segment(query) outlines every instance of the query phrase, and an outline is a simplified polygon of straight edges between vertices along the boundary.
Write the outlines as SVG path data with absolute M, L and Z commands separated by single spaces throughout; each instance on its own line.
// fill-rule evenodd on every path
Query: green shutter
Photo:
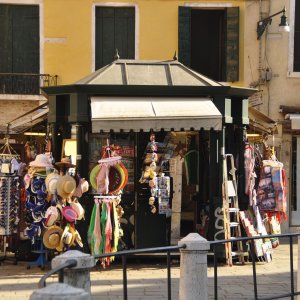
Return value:
M 0 72 L 3 73 L 11 73 L 12 71 L 12 23 L 11 10 L 9 9 L 10 5 L 1 4 L 0 7 Z
M 228 82 L 239 81 L 239 7 L 231 7 L 226 9 L 225 18 L 225 75 L 225 80 Z
M 98 69 L 114 61 L 115 52 L 117 48 L 121 59 L 135 59 L 135 8 L 131 7 L 125 8 L 103 7 L 96 7 L 96 25 L 95 43 L 96 47 L 95 60 L 95 67 Z
M 189 7 L 179 7 L 178 33 L 178 61 L 187 66 L 191 66 L 191 8 Z
M 0 72 L 15 73 L 39 73 L 39 6 L 21 5 L 4 5 L 0 4 L 0 58 Z
M 39 52 L 40 43 L 39 36 L 39 7 L 37 6 L 17 5 L 13 7 L 13 73 L 32 73 L 39 74 L 40 70 L 39 59 L 40 61 Z

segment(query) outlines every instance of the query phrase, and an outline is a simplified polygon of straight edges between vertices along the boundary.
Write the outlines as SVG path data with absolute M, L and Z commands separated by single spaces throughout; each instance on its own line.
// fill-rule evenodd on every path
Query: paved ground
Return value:
M 128 267 L 128 299 L 139 300 L 137 299 L 152 300 L 167 299 L 167 274 L 161 259 L 140 259 L 137 261 L 130 261 Z M 281 244 L 278 248 L 274 250 L 272 263 L 257 263 L 257 271 L 258 293 L 259 297 L 265 297 L 288 293 L 290 290 L 290 276 L 289 245 L 285 244 Z M 27 271 L 26 262 L 20 262 L 16 265 L 9 261 L 5 261 L 0 267 L 0 300 L 21 300 L 28 299 L 33 291 L 37 288 L 37 284 L 42 275 L 49 270 L 41 271 L 38 267 L 34 267 Z M 248 263 L 244 265 L 235 265 L 231 267 L 223 266 L 219 266 L 218 271 L 218 299 L 254 299 L 253 285 L 252 280 L 252 264 Z M 104 270 L 98 267 L 91 273 L 93 299 L 106 300 L 116 300 L 123 299 L 122 269 L 118 262 L 114 262 L 112 267 Z M 179 264 L 174 261 L 172 267 L 171 275 L 172 277 L 172 300 L 178 300 L 179 279 L 180 275 Z M 213 267 L 208 267 L 209 287 L 209 299 L 213 299 Z M 293 245 L 294 253 L 294 273 L 296 283 L 297 259 L 297 244 Z M 47 283 L 57 281 L 56 276 L 47 281 Z

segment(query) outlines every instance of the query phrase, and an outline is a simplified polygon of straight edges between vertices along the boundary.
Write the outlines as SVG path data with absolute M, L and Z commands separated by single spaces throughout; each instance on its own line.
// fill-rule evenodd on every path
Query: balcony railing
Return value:
M 51 86 L 57 86 L 57 81 L 58 75 L 40 74 L 14 73 L 0 73 L 0 94 L 7 94 L 30 95 L 40 95 L 41 93 L 40 87 Z

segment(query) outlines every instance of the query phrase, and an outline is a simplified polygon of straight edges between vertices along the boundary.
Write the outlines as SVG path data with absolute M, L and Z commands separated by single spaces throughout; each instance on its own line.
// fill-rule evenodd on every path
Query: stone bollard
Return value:
M 46 288 L 39 289 L 33 292 L 30 297 L 30 300 L 90 300 L 91 298 L 90 294 L 84 290 L 79 288 L 76 288 L 64 283 L 53 283 L 55 284 L 50 284 L 45 287 Z
M 51 265 L 52 269 L 56 268 L 63 264 L 68 260 L 72 259 L 77 261 L 77 266 L 69 269 L 64 269 L 64 283 L 71 285 L 71 286 L 83 289 L 90 295 L 91 295 L 90 269 L 95 266 L 95 261 L 94 257 L 88 254 L 83 253 L 77 250 L 70 250 L 52 259 Z
M 199 299 L 204 300 L 208 300 L 207 273 L 207 252 L 210 246 L 209 242 L 198 234 L 196 233 L 189 233 L 185 238 L 181 239 L 178 243 L 179 246 L 186 245 L 186 249 L 180 249 L 181 256 L 180 257 L 180 272 L 179 295 L 179 300 L 197 300 Z

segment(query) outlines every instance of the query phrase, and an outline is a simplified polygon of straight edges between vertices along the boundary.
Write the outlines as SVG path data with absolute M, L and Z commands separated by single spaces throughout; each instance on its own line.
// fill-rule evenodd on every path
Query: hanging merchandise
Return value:
M 285 219 L 287 202 L 286 204 L 286 191 L 285 174 L 283 169 L 283 165 L 281 162 L 270 160 L 263 160 L 263 164 L 261 169 L 259 185 L 257 191 L 257 204 L 261 211 L 274 211 L 283 213 Z
M 145 166 L 141 177 L 139 181 L 141 183 L 148 183 L 150 190 L 150 196 L 148 202 L 150 207 L 150 211 L 153 215 L 158 212 L 158 214 L 170 214 L 170 207 L 169 203 L 170 193 L 170 177 L 162 173 L 159 176 L 156 171 L 158 170 L 157 164 L 160 159 L 157 153 L 157 144 L 155 140 L 155 134 L 151 132 L 150 137 L 150 142 L 148 146 L 151 152 L 146 154 L 144 161 Z
M 70 167 L 74 167 L 69 161 L 61 159 L 63 160 L 56 164 L 60 169 L 60 175 L 55 172 L 49 174 L 45 180 L 48 194 L 48 198 L 51 204 L 46 213 L 44 222 L 45 230 L 43 237 L 43 241 L 46 248 L 49 246 L 48 234 L 48 230 L 59 227 L 62 233 L 57 243 L 55 242 L 50 249 L 54 249 L 59 252 L 67 251 L 72 247 L 77 247 L 82 248 L 83 244 L 80 235 L 75 226 L 76 221 L 83 219 L 85 211 L 79 201 L 82 194 L 88 191 L 89 186 L 85 179 L 78 176 L 77 175 L 78 185 L 74 177 L 67 174 L 63 175 L 61 168 L 65 171 Z
M 127 170 L 121 161 L 121 158 L 117 152 L 113 151 L 107 140 L 107 145 L 104 149 L 102 157 L 98 162 L 98 165 L 93 168 L 90 174 L 90 182 L 93 188 L 97 191 L 98 195 L 94 195 L 94 205 L 90 221 L 88 232 L 88 239 L 92 255 L 95 255 L 105 253 L 112 253 L 117 251 L 119 239 L 122 235 L 122 231 L 120 227 L 120 221 L 122 209 L 120 209 L 121 196 L 122 191 L 128 180 L 128 174 Z M 112 260 L 113 262 L 113 257 L 102 259 L 101 263 L 103 267 L 108 266 Z
M 40 154 L 36 156 L 35 160 L 29 163 L 28 173 L 24 176 L 24 180 L 26 191 L 26 200 L 25 204 L 26 212 L 26 220 L 27 226 L 24 233 L 24 236 L 29 238 L 34 245 L 36 238 L 40 238 L 44 225 L 45 214 L 50 204 L 47 200 L 47 192 L 45 183 L 45 179 L 49 171 L 54 168 L 51 162 L 45 154 Z

